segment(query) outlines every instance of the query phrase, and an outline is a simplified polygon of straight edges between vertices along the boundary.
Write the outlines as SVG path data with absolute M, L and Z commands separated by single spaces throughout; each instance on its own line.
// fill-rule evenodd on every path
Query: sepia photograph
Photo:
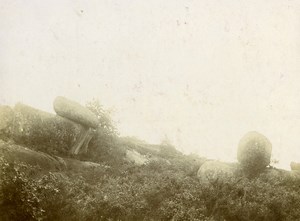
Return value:
M 88 0 L 0 0 L 0 221 L 300 221 L 300 0 Z

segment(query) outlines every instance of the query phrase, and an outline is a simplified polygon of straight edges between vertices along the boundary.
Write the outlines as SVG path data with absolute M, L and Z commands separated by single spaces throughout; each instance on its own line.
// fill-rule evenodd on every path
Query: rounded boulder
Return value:
M 228 163 L 217 161 L 208 161 L 204 163 L 203 163 L 199 169 L 197 175 L 200 180 L 201 184 L 209 184 L 213 183 L 217 181 L 222 182 L 226 182 L 233 178 L 237 172 L 237 165 L 233 163 Z
M 250 173 L 256 173 L 261 171 L 269 165 L 270 163 L 272 149 L 272 145 L 268 138 L 261 134 L 255 131 L 251 131 L 253 132 L 249 132 L 242 137 L 238 145 L 237 158 L 239 162 L 244 170 Z

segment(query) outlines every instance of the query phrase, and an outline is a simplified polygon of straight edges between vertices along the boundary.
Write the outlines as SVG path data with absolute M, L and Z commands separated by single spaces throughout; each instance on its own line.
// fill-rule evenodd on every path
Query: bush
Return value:
M 44 212 L 40 205 L 40 200 L 37 193 L 40 187 L 37 183 L 28 178 L 29 174 L 32 169 L 29 166 L 21 164 L 20 165 L 16 165 L 8 163 L 2 158 L 0 158 L 0 178 L 1 176 L 0 185 L 0 216 L 1 220 L 41 220 L 43 216 Z
M 233 177 L 216 181 L 210 185 L 202 185 L 196 175 L 198 168 L 207 160 L 194 155 L 185 156 L 179 152 L 168 142 L 164 142 L 160 145 L 150 145 L 134 138 L 119 138 L 107 111 L 100 106 L 99 102 L 89 103 L 88 107 L 99 117 L 99 128 L 90 143 L 88 153 L 77 157 L 81 159 L 101 163 L 103 168 L 96 170 L 86 170 L 46 173 L 42 176 L 35 173 L 37 168 L 22 164 L 12 163 L 10 164 L 0 157 L 0 220 L 36 220 L 79 221 L 83 220 L 96 221 L 183 221 L 187 220 L 196 221 L 270 221 L 289 221 L 300 220 L 300 179 L 286 175 L 288 173 L 275 170 L 268 171 L 255 178 L 239 177 Z M 124 160 L 127 148 L 139 151 L 143 154 L 149 154 L 150 161 L 146 164 L 137 166 Z
M 82 214 L 83 207 L 79 202 L 78 198 L 86 200 L 85 193 L 81 191 L 85 189 L 85 183 L 79 178 L 74 178 L 71 180 L 68 178 L 64 178 L 58 174 L 49 173 L 41 177 L 36 177 L 35 172 L 34 171 L 38 169 L 25 164 L 18 164 L 8 163 L 1 157 L 0 166 L 0 175 L 1 179 L 0 184 L 0 220 L 18 220 L 22 221 L 31 220 L 82 220 L 81 218 L 85 218 Z
M 288 176 L 277 179 L 263 175 L 254 179 L 242 178 L 233 178 L 221 181 L 217 180 L 209 186 L 202 186 L 196 176 L 188 176 L 181 166 L 179 160 L 175 165 L 170 165 L 164 161 L 154 161 L 144 166 L 124 165 L 116 175 L 110 172 L 100 174 L 96 182 L 91 182 L 89 177 L 81 177 L 80 174 L 50 173 L 38 178 L 34 173 L 34 168 L 25 165 L 13 164 L 8 164 L 2 159 L 1 163 L 0 204 L 0 220 L 7 220 L 96 220 L 104 221 L 113 220 L 134 221 L 142 220 L 149 221 L 158 220 L 165 221 L 169 220 L 178 221 L 191 220 L 195 221 L 202 220 L 231 221 L 270 220 L 279 221 L 300 220 L 300 180 Z

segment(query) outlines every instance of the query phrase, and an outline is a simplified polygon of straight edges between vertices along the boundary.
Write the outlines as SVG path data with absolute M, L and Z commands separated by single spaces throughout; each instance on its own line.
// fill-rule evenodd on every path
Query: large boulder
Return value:
M 224 182 L 225 182 L 234 177 L 235 177 L 236 174 L 238 170 L 238 168 L 237 164 L 233 163 L 228 163 L 217 161 L 208 161 L 204 163 L 203 163 L 198 171 L 197 175 L 199 178 L 201 183 L 206 184 L 211 184 L 217 181 Z
M 42 111 L 23 104 L 17 103 L 14 108 L 14 119 L 11 131 L 11 138 L 16 142 L 41 151 L 53 154 L 67 154 L 71 151 L 72 147 L 76 146 L 78 142 L 82 140 L 83 133 L 87 130 L 85 127 L 70 120 L 64 118 L 60 116 Z
M 253 131 L 244 135 L 240 141 L 238 145 L 237 158 L 245 172 L 249 173 L 250 174 L 256 174 L 260 172 L 266 168 L 270 163 L 272 149 L 272 145 L 270 141 L 263 135 L 257 132 Z
M 58 157 L 54 157 L 47 154 L 39 151 L 35 151 L 25 147 L 9 142 L 5 142 L 1 140 L 0 141 L 0 156 L 10 163 L 24 163 L 32 166 L 36 166 L 40 168 L 45 172 L 46 171 L 57 171 L 66 169 L 66 166 L 62 158 Z
M 59 115 L 68 119 L 86 126 L 87 127 L 97 128 L 98 126 L 98 119 L 96 115 L 88 109 L 84 107 L 78 103 L 74 101 L 72 101 L 66 98 L 60 96 L 55 99 L 53 104 L 55 112 Z
M 40 151 L 36 151 L 10 142 L 6 142 L 0 139 L 0 157 L 3 157 L 7 162 L 12 163 L 21 163 L 33 166 L 40 168 L 40 170 L 36 173 L 46 173 L 50 171 L 62 171 L 71 170 L 77 172 L 85 172 L 89 170 L 96 170 L 103 171 L 104 166 L 96 163 L 85 161 L 80 161 L 75 159 L 65 158 L 54 156 Z

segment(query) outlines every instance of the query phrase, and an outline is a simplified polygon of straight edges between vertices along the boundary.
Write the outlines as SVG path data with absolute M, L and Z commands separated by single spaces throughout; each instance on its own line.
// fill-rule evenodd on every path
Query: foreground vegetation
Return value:
M 1 191 L 0 214 L 1 220 L 138 220 L 245 220 L 300 220 L 300 181 L 284 178 L 280 180 L 274 180 L 266 178 L 257 178 L 250 180 L 246 178 L 229 180 L 225 182 L 217 182 L 209 186 L 202 186 L 192 170 L 179 168 L 186 165 L 171 166 L 163 161 L 150 163 L 140 167 L 129 165 L 125 165 L 120 169 L 104 166 L 102 171 L 90 171 L 86 174 L 58 173 L 50 173 L 36 178 L 36 169 L 25 165 L 8 164 L 2 158 L 1 163 Z
M 88 160 L 101 164 L 100 168 L 81 171 L 44 172 L 35 167 L 18 163 L 8 163 L 4 158 L 0 158 L 0 220 L 63 220 L 136 221 L 157 221 L 161 220 L 184 221 L 188 220 L 245 221 L 255 220 L 260 221 L 300 220 L 300 180 L 286 176 L 274 177 L 263 174 L 255 178 L 240 177 L 224 180 L 217 180 L 210 185 L 202 185 L 197 176 L 197 171 L 205 159 L 192 155 L 187 156 L 180 153 L 170 143 L 166 142 L 156 146 L 151 153 L 151 145 L 133 138 L 122 138 L 118 136 L 108 115 L 98 103 L 89 103 L 89 108 L 101 117 L 100 126 L 96 135 L 91 142 L 88 153 L 77 157 L 81 160 Z M 151 155 L 152 160 L 143 165 L 137 165 L 127 160 L 125 154 L 128 149 L 136 150 L 147 155 Z

